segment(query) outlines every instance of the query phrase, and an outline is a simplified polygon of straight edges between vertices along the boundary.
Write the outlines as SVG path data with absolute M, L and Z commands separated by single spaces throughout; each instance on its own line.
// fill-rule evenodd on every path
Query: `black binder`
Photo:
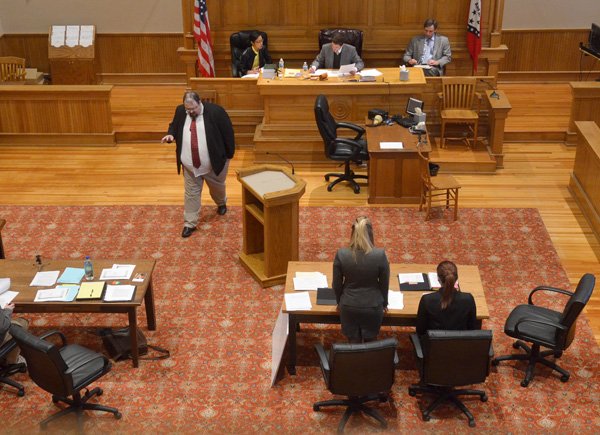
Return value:
M 398 276 L 399 283 L 401 291 L 426 291 L 431 290 L 429 279 L 427 273 L 422 273 L 423 278 L 423 282 L 417 283 L 400 283 L 400 277 Z
M 337 305 L 336 295 L 332 288 L 317 288 L 317 305 Z

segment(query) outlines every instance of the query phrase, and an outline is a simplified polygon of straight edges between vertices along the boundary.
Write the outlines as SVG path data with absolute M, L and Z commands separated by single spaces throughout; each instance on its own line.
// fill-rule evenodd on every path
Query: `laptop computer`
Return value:
M 317 288 L 317 305 L 337 305 L 337 302 L 334 290 L 331 288 Z

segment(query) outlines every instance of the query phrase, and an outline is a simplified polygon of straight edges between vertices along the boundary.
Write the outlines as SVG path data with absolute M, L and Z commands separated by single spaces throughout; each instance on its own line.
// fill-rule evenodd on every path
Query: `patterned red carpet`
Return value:
M 158 261 L 154 277 L 158 331 L 146 332 L 149 342 L 171 349 L 171 359 L 145 363 L 133 370 L 129 362 L 114 363 L 113 370 L 97 383 L 105 390 L 100 402 L 121 409 L 122 421 L 101 413 L 89 414 L 84 421 L 85 432 L 311 433 L 332 433 L 336 428 L 343 410 L 336 408 L 317 413 L 312 411 L 313 402 L 330 398 L 322 379 L 313 345 L 317 340 L 328 344 L 342 338 L 336 326 L 306 327 L 300 335 L 298 376 L 285 375 L 274 388 L 270 388 L 271 332 L 282 301 L 282 286 L 262 290 L 239 264 L 237 256 L 241 248 L 241 208 L 232 206 L 225 217 L 217 217 L 214 207 L 205 207 L 199 230 L 188 239 L 181 239 L 182 207 L 120 206 L 112 207 L 1 207 L 0 215 L 8 221 L 3 233 L 7 258 L 32 258 L 39 253 L 44 258 L 153 258 Z M 347 243 L 352 219 L 365 213 L 373 219 L 377 244 L 386 248 L 390 262 L 436 263 L 443 259 L 479 266 L 492 318 L 483 324 L 494 331 L 495 354 L 511 353 L 511 341 L 502 333 L 504 321 L 512 306 L 526 301 L 529 290 L 539 284 L 568 287 L 567 279 L 538 212 L 533 209 L 462 209 L 459 222 L 439 218 L 427 224 L 414 208 L 302 208 L 301 215 L 300 260 L 331 261 L 337 248 Z M 477 420 L 477 431 L 523 433 L 548 431 L 558 433 L 596 433 L 600 425 L 600 351 L 583 316 L 573 345 L 561 358 L 563 366 L 572 373 L 570 381 L 564 384 L 546 368 L 541 368 L 528 389 L 519 386 L 523 373 L 523 363 L 505 363 L 493 370 L 484 387 L 490 401 L 465 400 Z M 384 335 L 399 337 L 401 362 L 393 390 L 393 402 L 380 405 L 392 432 L 466 432 L 469 425 L 460 411 L 449 406 L 434 412 L 431 422 L 421 422 L 419 409 L 427 402 L 407 395 L 407 386 L 418 379 L 406 329 L 385 327 Z M 0 389 L 0 432 L 35 432 L 39 421 L 57 410 L 49 396 L 31 382 L 24 373 L 15 377 L 26 385 L 26 395 L 20 399 L 8 388 Z M 102 352 L 101 340 L 92 333 L 97 327 L 126 325 L 126 315 L 27 315 L 36 334 L 58 326 L 70 339 Z M 378 430 L 367 418 L 352 417 L 346 428 L 351 434 Z M 74 418 L 70 416 L 48 426 L 63 431 L 74 431 Z M 143 309 L 138 318 L 146 330 Z

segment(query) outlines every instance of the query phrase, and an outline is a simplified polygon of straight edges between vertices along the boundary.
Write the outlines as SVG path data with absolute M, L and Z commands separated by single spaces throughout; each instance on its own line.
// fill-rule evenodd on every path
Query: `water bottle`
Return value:
M 303 76 L 306 77 L 308 74 L 308 68 L 309 70 L 307 62 L 305 61 L 303 64 L 302 68 L 303 72 Z
M 284 60 L 281 58 L 280 58 L 278 66 L 278 75 L 279 79 L 282 79 L 284 75 Z
M 84 265 L 85 279 L 89 281 L 94 279 L 94 275 L 92 262 L 89 255 L 85 257 Z

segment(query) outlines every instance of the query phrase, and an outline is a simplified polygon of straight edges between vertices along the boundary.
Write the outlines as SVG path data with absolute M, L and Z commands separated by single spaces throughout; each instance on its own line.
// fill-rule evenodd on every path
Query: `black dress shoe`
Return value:
M 189 237 L 196 229 L 195 227 L 184 227 L 182 233 L 182 237 L 185 238 Z
M 220 215 L 225 215 L 227 211 L 227 206 L 225 205 L 219 205 L 217 210 L 217 214 Z

